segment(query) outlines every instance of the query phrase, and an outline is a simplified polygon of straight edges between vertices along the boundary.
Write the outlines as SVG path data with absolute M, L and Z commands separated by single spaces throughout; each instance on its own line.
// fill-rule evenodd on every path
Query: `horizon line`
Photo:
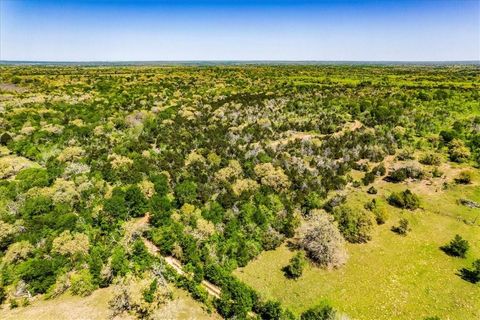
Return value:
M 316 60 L 312 59 L 304 60 L 296 60 L 288 59 L 286 60 L 278 59 L 202 59 L 182 60 L 167 59 L 163 60 L 0 60 L 0 64 L 123 64 L 170 64 L 174 63 L 185 64 L 191 63 L 198 64 L 219 64 L 232 63 L 245 64 L 258 63 L 262 64 L 277 63 L 287 64 L 291 63 L 296 64 L 313 64 L 318 63 L 322 64 L 329 63 L 338 64 L 361 63 L 365 63 L 369 64 L 373 63 L 408 64 L 423 64 L 421 63 L 433 64 L 437 63 L 442 64 L 480 64 L 480 60 L 463 59 L 457 60 Z

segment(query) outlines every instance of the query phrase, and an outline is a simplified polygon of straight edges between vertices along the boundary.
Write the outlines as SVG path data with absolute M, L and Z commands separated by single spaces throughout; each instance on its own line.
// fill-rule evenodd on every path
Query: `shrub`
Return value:
M 10 308 L 11 309 L 13 309 L 18 308 L 19 304 L 17 300 L 12 298 L 9 300 Z
M 172 212 L 171 208 L 172 204 L 168 196 L 160 196 L 156 194 L 150 199 L 150 216 L 149 221 L 151 225 L 156 226 L 160 226 L 167 225 L 170 219 Z
M 416 179 L 421 179 L 424 175 L 423 171 L 419 168 L 418 168 L 411 166 L 406 166 L 408 167 L 404 167 L 394 170 L 388 174 L 388 178 L 387 176 L 388 181 L 395 182 L 401 182 L 407 179 L 407 178 Z
M 401 161 L 410 160 L 414 160 L 415 158 L 414 154 L 414 150 L 406 149 L 405 150 L 401 150 L 398 154 L 396 158 Z
M 111 311 L 111 318 L 114 318 L 119 315 L 125 312 L 132 310 L 133 306 L 131 295 L 126 285 L 122 284 L 115 287 L 115 292 L 113 298 L 109 302 L 109 307 Z
M 336 221 L 337 219 L 339 229 L 342 234 L 346 240 L 352 243 L 363 243 L 368 242 L 371 238 L 370 234 L 372 227 L 373 223 L 370 215 L 364 211 L 355 210 L 355 211 L 350 208 L 345 206 L 341 206 L 334 209 L 334 214 Z
M 425 165 L 433 165 L 437 166 L 441 164 L 441 160 L 439 156 L 438 155 L 433 153 L 430 153 L 425 155 L 418 161 L 421 163 Z
M 336 311 L 331 306 L 324 304 L 317 306 L 310 309 L 302 313 L 300 319 L 303 320 L 334 320 L 336 317 Z
M 464 268 L 460 270 L 460 274 L 463 279 L 472 283 L 476 283 L 480 282 L 480 259 L 476 259 L 472 264 L 472 266 L 470 269 Z
M 461 184 L 470 184 L 472 180 L 473 174 L 471 171 L 462 171 L 459 175 L 455 180 L 456 183 Z
M 0 305 L 2 305 L 5 300 L 7 296 L 7 295 L 4 288 L 2 288 L 4 287 L 0 285 Z
M 418 196 L 413 193 L 408 189 L 405 190 L 405 191 L 397 193 L 392 193 L 388 198 L 388 202 L 392 205 L 401 208 L 412 210 L 414 210 L 418 208 L 420 204 L 420 200 L 419 200 Z
M 403 218 L 399 220 L 399 224 L 398 226 L 394 226 L 392 227 L 392 231 L 396 233 L 401 235 L 405 235 L 411 230 L 409 226 L 409 222 L 407 219 Z
M 471 154 L 469 148 L 465 145 L 463 141 L 458 139 L 453 139 L 449 144 L 449 156 L 451 161 L 461 163 L 466 161 L 470 158 Z
M 150 284 L 148 289 L 145 289 L 143 293 L 143 297 L 146 302 L 151 303 L 154 301 L 155 293 L 157 289 L 158 284 L 158 280 L 156 279 L 154 279 Z
M 268 301 L 264 303 L 260 306 L 259 314 L 260 312 L 261 316 L 261 319 L 269 320 L 284 319 L 283 316 L 283 311 L 279 302 L 275 301 Z
M 306 264 L 304 252 L 297 252 L 294 257 L 293 256 L 290 260 L 290 264 L 283 268 L 284 274 L 285 272 L 286 277 L 290 278 L 295 279 L 299 278 L 302 275 L 305 264 Z
M 163 196 L 167 194 L 169 190 L 168 177 L 164 174 L 159 174 L 157 175 L 151 175 L 150 179 L 154 185 L 155 192 L 160 196 Z
M 104 204 L 103 209 L 107 215 L 111 216 L 111 217 L 123 220 L 127 218 L 128 214 L 128 209 L 125 200 L 125 193 L 119 188 L 114 188 L 112 191 L 112 196 L 105 200 Z
M 382 163 L 380 163 L 380 164 L 373 168 L 371 172 L 375 174 L 377 176 L 381 176 L 385 175 L 386 171 L 385 165 Z
M 369 202 L 368 202 L 364 205 L 365 209 L 366 209 L 372 212 L 375 218 L 377 224 L 380 225 L 385 223 L 388 217 L 388 213 L 386 209 L 382 206 L 380 208 L 377 204 L 376 199 L 373 199 Z
M 372 200 L 366 203 L 365 203 L 364 207 L 366 210 L 373 211 L 377 206 L 377 204 L 376 199 L 372 199 Z
M 371 171 L 366 173 L 362 179 L 362 182 L 365 186 L 369 184 L 374 182 L 375 178 L 378 177 L 385 175 L 386 171 L 386 169 L 383 163 L 380 164 L 372 169 Z
M 101 282 L 101 273 L 103 266 L 103 262 L 101 253 L 101 249 L 99 247 L 95 246 L 90 251 L 88 262 L 89 270 L 92 276 L 93 280 L 92 280 L 94 284 L 99 285 Z
M 333 223 L 332 219 L 333 218 L 324 213 L 314 212 L 311 220 L 300 231 L 300 246 L 305 249 L 309 257 L 316 263 L 322 266 L 329 268 L 338 267 L 346 263 L 347 255 L 345 247 L 345 242 L 338 229 Z
M 84 269 L 76 273 L 72 274 L 70 281 L 71 284 L 70 289 L 73 295 L 78 295 L 84 297 L 89 295 L 95 290 L 95 286 L 93 283 L 93 278 L 88 269 Z
M 442 176 L 443 174 L 443 172 L 439 170 L 439 168 L 438 167 L 434 167 L 431 173 L 433 174 L 431 175 L 435 178 L 438 178 Z
M 441 247 L 442 250 L 449 255 L 458 257 L 465 258 L 467 252 L 469 248 L 469 244 L 467 240 L 463 239 L 460 235 L 457 234 L 450 242 L 450 243 L 446 245 Z
M 378 191 L 377 190 L 374 186 L 371 186 L 367 191 L 368 194 L 373 194 L 371 195 L 377 194 Z
M 371 172 L 367 172 L 362 179 L 362 183 L 366 186 L 375 181 L 375 174 Z
M 340 205 L 346 201 L 346 196 L 342 194 L 337 194 L 330 199 L 323 205 L 323 209 L 328 212 L 332 212 L 334 208 Z

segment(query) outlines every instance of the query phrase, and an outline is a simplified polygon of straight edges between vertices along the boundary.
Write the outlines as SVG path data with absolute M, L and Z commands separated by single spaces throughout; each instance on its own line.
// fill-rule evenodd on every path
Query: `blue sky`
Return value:
M 429 0 L 301 1 L 280 0 L 276 1 L 122 1 L 0 0 L 0 60 L 84 61 L 179 60 L 308 60 L 411 61 L 480 60 L 480 0 Z

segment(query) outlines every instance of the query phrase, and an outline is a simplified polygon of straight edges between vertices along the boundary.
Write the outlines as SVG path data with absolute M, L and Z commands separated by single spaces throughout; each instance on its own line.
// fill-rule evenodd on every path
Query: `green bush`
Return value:
M 456 179 L 455 177 L 455 182 L 459 184 L 469 184 L 472 182 L 473 174 L 471 171 L 462 171 Z
M 385 208 L 381 207 L 377 207 L 372 210 L 373 213 L 377 224 L 380 225 L 384 224 L 387 220 L 389 216 L 387 211 Z
M 431 175 L 435 178 L 438 178 L 442 176 L 443 174 L 444 173 L 440 170 L 439 169 L 438 167 L 434 167 L 431 173 L 433 174 Z
M 388 181 L 395 182 L 401 182 L 407 179 L 408 178 L 415 179 L 419 179 L 423 178 L 424 174 L 422 170 L 418 168 L 411 166 L 406 166 L 408 167 L 404 167 L 391 171 L 387 177 Z
M 334 320 L 336 316 L 336 312 L 333 307 L 330 306 L 326 304 L 322 304 L 320 305 L 312 308 L 302 313 L 300 319 L 303 320 Z
M 72 274 L 70 281 L 70 285 L 71 283 L 70 289 L 73 295 L 78 295 L 84 297 L 90 295 L 94 291 L 96 287 L 93 282 L 93 278 L 88 269 L 84 269 L 76 273 Z
M 396 233 L 404 236 L 411 230 L 409 226 L 409 222 L 407 219 L 403 218 L 399 220 L 399 224 L 398 226 L 394 226 L 392 227 L 392 231 Z
M 112 196 L 105 200 L 104 204 L 103 209 L 107 215 L 115 219 L 125 220 L 128 216 L 128 209 L 125 198 L 125 192 L 120 188 L 114 188 L 112 191 Z
M 17 300 L 12 298 L 10 300 L 9 298 L 10 309 L 13 309 L 18 308 L 19 304 Z
M 377 194 L 378 191 L 377 190 L 374 186 L 371 186 L 367 191 L 368 194 L 373 194 L 371 195 Z
M 450 160 L 454 162 L 461 163 L 465 162 L 470 158 L 471 154 L 469 149 L 462 140 L 457 139 L 453 139 L 449 144 L 449 154 Z
M 420 160 L 419 162 L 426 165 L 433 165 L 437 166 L 441 164 L 441 159 L 438 155 L 433 153 L 429 153 L 429 154 L 424 155 Z
M 420 204 L 420 200 L 417 195 L 413 193 L 408 189 L 404 190 L 406 191 L 396 193 L 392 193 L 388 198 L 388 202 L 392 205 L 400 208 L 412 210 L 419 208 Z
M 362 179 L 362 182 L 365 186 L 370 184 L 374 182 L 376 177 L 379 177 L 385 175 L 386 171 L 386 169 L 383 163 L 380 164 L 372 169 L 371 171 L 366 173 Z
M 305 252 L 301 251 L 295 254 L 290 260 L 289 265 L 283 268 L 284 274 L 285 272 L 286 277 L 293 279 L 297 279 L 298 278 L 302 275 L 304 267 L 305 267 L 306 263 Z
M 154 279 L 150 284 L 148 289 L 144 290 L 143 295 L 144 300 L 149 303 L 151 303 L 154 301 L 155 293 L 157 289 L 158 284 L 158 280 L 156 279 Z

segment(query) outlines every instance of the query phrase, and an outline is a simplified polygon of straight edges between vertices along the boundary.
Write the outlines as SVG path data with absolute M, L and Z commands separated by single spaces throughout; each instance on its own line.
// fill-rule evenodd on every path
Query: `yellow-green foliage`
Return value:
M 52 249 L 54 252 L 65 255 L 86 254 L 88 253 L 89 245 L 89 239 L 85 234 L 77 233 L 72 234 L 70 231 L 65 231 L 53 240 Z
M 271 163 L 260 164 L 256 165 L 254 169 L 257 176 L 260 177 L 261 183 L 266 186 L 270 187 L 277 191 L 282 191 L 288 188 L 291 184 L 288 178 L 280 167 L 275 168 Z

